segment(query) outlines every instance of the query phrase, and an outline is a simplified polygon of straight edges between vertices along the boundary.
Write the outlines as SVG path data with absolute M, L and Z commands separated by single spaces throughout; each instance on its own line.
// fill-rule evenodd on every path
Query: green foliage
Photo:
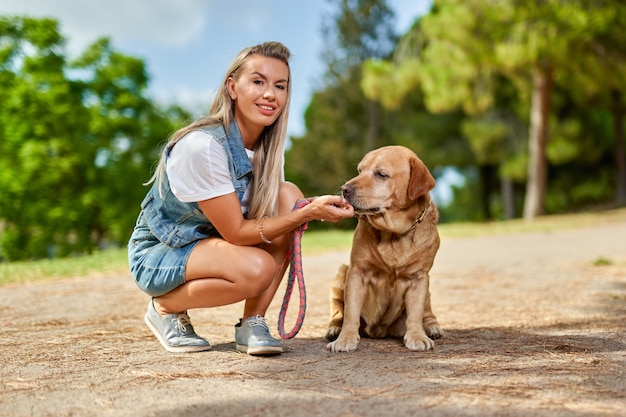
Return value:
M 375 48 L 376 44 L 371 42 L 371 33 L 388 33 L 387 21 L 371 22 L 357 5 L 370 3 L 354 2 L 355 8 L 348 11 L 344 9 L 334 17 L 342 21 L 346 12 L 355 15 L 344 20 L 352 22 L 370 22 L 370 26 L 360 24 L 357 29 L 341 24 L 328 34 L 337 37 L 328 39 L 330 62 L 326 77 L 327 83 L 314 94 L 305 115 L 307 133 L 301 137 L 292 139 L 292 145 L 286 156 L 286 176 L 300 186 L 307 195 L 339 192 L 341 184 L 356 174 L 356 165 L 366 152 L 376 147 L 392 144 L 404 145 L 418 153 L 434 172 L 446 166 L 457 164 L 464 166 L 471 164 L 471 152 L 459 133 L 460 113 L 454 112 L 432 116 L 425 109 L 421 93 L 414 86 L 406 95 L 385 106 L 372 106 L 369 89 L 375 90 L 392 100 L 395 83 L 390 83 L 388 78 L 374 79 L 375 85 L 365 86 L 368 79 L 364 74 L 369 71 L 386 73 L 392 66 L 380 58 L 384 55 L 383 47 Z M 398 79 L 412 79 L 416 74 L 408 60 L 401 71 L 393 71 L 392 76 Z M 405 38 L 402 42 L 402 50 L 409 51 L 419 43 L 419 39 Z M 342 222 L 338 227 L 352 227 L 354 225 Z M 341 30 L 349 31 L 350 36 L 341 36 Z M 379 45 L 387 45 L 385 38 L 379 41 Z M 359 54 L 349 54 L 348 51 L 359 51 Z M 380 1 L 380 9 L 387 9 Z M 334 70 L 341 67 L 341 73 Z M 355 55 L 360 59 L 355 62 Z
M 465 179 L 463 186 L 452 186 L 451 190 L 453 194 L 453 199 L 451 203 L 447 205 L 439 205 L 438 208 L 440 216 L 440 223 L 452 223 L 465 221 L 472 222 L 483 222 L 485 219 L 480 207 L 480 200 L 476 198 L 476 191 L 479 186 L 479 179 L 476 169 L 470 168 L 462 171 Z
M 367 98 L 371 100 L 378 100 L 387 108 L 393 110 L 398 110 L 402 104 L 400 97 L 406 96 L 411 88 L 415 85 L 419 83 L 419 73 L 416 69 L 418 65 L 418 60 L 406 60 L 399 65 L 395 66 L 389 61 L 372 59 L 364 62 L 363 67 L 363 76 L 360 86 Z
M 558 126 L 559 129 L 553 129 L 551 136 L 551 140 L 547 148 L 547 156 L 550 161 L 557 165 L 566 163 L 576 159 L 581 156 L 581 145 L 578 141 L 581 128 L 579 120 L 567 120 Z
M 28 259 L 84 253 L 108 245 L 124 245 L 132 228 L 144 190 L 140 182 L 147 177 L 151 165 L 145 161 L 155 159 L 156 145 L 173 130 L 173 122 L 179 120 L 153 106 L 145 95 L 148 79 L 143 61 L 115 52 L 107 39 L 97 40 L 76 62 L 68 63 L 63 52 L 64 42 L 53 19 L 0 18 L 0 42 L 3 60 L 0 64 L 0 93 L 3 104 L 0 110 L 0 187 L 4 196 L 0 201 L 0 219 L 3 231 L 0 240 L 0 259 L 9 260 Z M 67 74 L 80 74 L 74 78 Z
M 468 118 L 462 124 L 462 132 L 467 138 L 479 164 L 498 163 L 503 157 L 502 153 L 505 149 L 504 144 L 505 139 L 508 133 L 508 128 L 506 124 L 500 120 L 486 117 L 482 118 Z
M 384 0 L 339 1 L 324 30 L 326 72 L 305 113 L 306 133 L 293 139 L 286 155 L 285 174 L 309 195 L 339 193 L 341 184 L 356 174 L 356 164 L 369 149 L 390 144 L 406 145 L 416 151 L 436 177 L 451 167 L 465 176 L 465 184 L 453 188 L 454 201 L 440 208 L 442 222 L 463 220 L 480 221 L 505 218 L 511 205 L 519 213 L 524 201 L 524 187 L 529 177 L 532 77 L 537 70 L 546 70 L 554 86 L 550 99 L 549 137 L 545 152 L 548 167 L 544 206 L 547 213 L 572 211 L 611 201 L 621 186 L 619 164 L 625 158 L 618 126 L 624 127 L 626 72 L 626 10 L 618 0 L 597 2 L 552 0 L 545 1 L 435 0 L 433 10 L 399 38 L 393 31 L 393 14 Z M 171 132 L 190 118 L 185 109 L 157 107 L 146 94 L 149 80 L 143 60 L 116 51 L 106 37 L 96 41 L 72 62 L 68 62 L 56 20 L 0 16 L 0 257 L 0 261 L 83 254 L 105 246 L 124 246 L 133 226 L 146 188 L 141 184 L 148 179 L 161 146 Z M 354 228 L 354 220 L 332 225 L 313 223 L 310 228 Z
M 359 86 L 361 79 L 361 64 L 368 58 L 384 58 L 390 54 L 397 40 L 392 29 L 392 13 L 384 1 L 376 0 L 344 1 L 338 4 L 336 12 L 328 21 L 333 23 L 325 27 L 326 49 L 324 57 L 328 66 L 325 76 L 325 85 L 315 93 L 305 114 L 307 132 L 302 137 L 292 138 L 291 147 L 287 152 L 285 168 L 287 178 L 297 183 L 307 195 L 314 195 L 339 192 L 341 184 L 356 174 L 356 165 L 364 153 L 376 147 L 389 143 L 389 134 L 384 120 L 389 116 L 377 103 L 367 100 Z
M 528 115 L 531 107 L 532 75 L 539 71 L 556 84 L 552 99 L 554 108 L 549 121 L 549 141 L 544 153 L 550 166 L 550 180 L 558 182 L 560 177 L 571 176 L 577 162 L 588 161 L 607 164 L 607 153 L 619 148 L 611 143 L 610 125 L 623 124 L 623 105 L 616 91 L 626 91 L 624 72 L 626 61 L 624 30 L 617 29 L 626 25 L 626 9 L 618 0 L 592 3 L 580 0 L 568 1 L 544 1 L 439 0 L 434 2 L 433 10 L 418 22 L 401 38 L 394 56 L 388 61 L 365 63 L 362 88 L 369 99 L 380 101 L 387 108 L 396 109 L 406 96 L 414 93 L 416 85 L 424 96 L 423 102 L 430 112 L 444 113 L 461 108 L 466 115 L 462 125 L 462 140 L 467 141 L 473 155 L 467 162 L 481 166 L 497 165 L 500 177 L 523 184 L 528 180 L 533 156 L 529 154 L 528 131 L 540 129 Z M 581 195 L 575 199 L 565 195 L 555 198 L 554 194 L 568 193 L 571 189 L 559 189 L 551 185 L 545 209 L 565 210 L 565 204 L 553 204 L 554 200 L 577 204 L 585 204 L 610 200 L 611 193 L 604 192 L 615 183 L 603 166 L 590 174 L 597 187 L 577 187 Z M 582 114 L 587 108 L 596 105 L 595 114 L 612 114 L 616 121 L 604 119 L 601 126 Z M 622 149 L 613 159 L 619 163 L 608 170 L 626 166 Z M 481 181 L 466 181 L 466 188 L 488 183 L 488 178 Z M 406 66 L 413 68 L 414 76 L 402 76 L 401 69 Z M 483 194 L 485 208 L 493 204 L 492 196 Z M 625 138 L 615 135 L 614 141 L 622 144 Z M 590 135 L 590 125 L 595 123 L 595 133 Z

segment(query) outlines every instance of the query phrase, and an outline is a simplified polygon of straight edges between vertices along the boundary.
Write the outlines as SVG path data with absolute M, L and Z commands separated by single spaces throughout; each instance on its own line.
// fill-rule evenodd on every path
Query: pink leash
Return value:
M 303 233 L 307 228 L 308 223 L 305 223 L 290 232 L 290 248 L 287 256 L 290 262 L 290 267 L 286 290 L 279 315 L 278 324 L 278 332 L 283 339 L 291 339 L 298 333 L 302 326 L 304 320 L 306 309 L 306 293 L 303 273 L 301 247 L 301 241 Z M 300 297 L 300 306 L 295 324 L 292 330 L 287 334 L 284 329 L 284 321 L 293 289 L 294 283 L 297 279 Z M 297 202 L 293 210 L 297 210 L 310 203 L 308 200 L 302 199 Z

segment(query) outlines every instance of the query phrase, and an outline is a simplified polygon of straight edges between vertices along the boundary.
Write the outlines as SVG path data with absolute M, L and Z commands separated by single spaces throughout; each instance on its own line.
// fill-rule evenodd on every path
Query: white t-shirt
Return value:
M 173 194 L 182 202 L 197 202 L 221 196 L 235 192 L 230 175 L 228 158 L 222 145 L 217 142 L 207 133 L 200 131 L 192 131 L 179 140 L 172 149 L 166 164 L 166 171 Z M 242 211 L 247 213 L 249 190 L 246 190 L 242 203 Z M 248 157 L 252 160 L 255 151 L 246 149 Z

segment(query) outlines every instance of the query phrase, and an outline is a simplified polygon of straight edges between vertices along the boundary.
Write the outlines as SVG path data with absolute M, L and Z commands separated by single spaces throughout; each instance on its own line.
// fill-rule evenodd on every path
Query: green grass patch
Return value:
M 20 283 L 40 280 L 90 276 L 129 274 L 126 248 L 98 252 L 91 255 L 61 259 L 53 259 L 24 262 L 0 263 L 0 286 L 11 283 Z M 520 219 L 486 223 L 466 223 L 440 224 L 439 229 L 442 239 L 519 233 L 538 232 L 550 233 L 573 228 L 588 227 L 626 221 L 626 208 L 599 212 L 549 216 L 543 216 L 529 222 Z M 353 230 L 326 230 L 324 231 L 306 231 L 303 236 L 302 245 L 303 256 L 308 256 L 330 251 L 349 250 L 352 242 Z M 605 260 L 599 259 L 593 262 L 597 265 L 606 264 Z
M 18 283 L 57 278 L 67 278 L 94 275 L 110 275 L 124 273 L 128 273 L 128 268 L 127 253 L 126 249 L 115 249 L 97 252 L 91 255 L 80 256 L 60 259 L 47 259 L 41 260 L 20 262 L 0 263 L 0 285 L 11 283 Z
M 607 258 L 601 257 L 594 259 L 593 264 L 595 266 L 608 266 L 613 265 L 613 261 Z
M 572 214 L 552 215 L 540 216 L 530 221 L 518 219 L 503 221 L 496 221 L 485 223 L 452 223 L 439 225 L 439 231 L 442 238 L 483 236 L 509 234 L 530 233 L 550 233 L 563 230 L 597 226 L 626 221 L 626 208 L 617 209 L 598 212 L 589 212 Z
M 329 251 L 349 250 L 352 244 L 353 230 L 327 230 L 323 231 L 305 231 L 302 238 L 302 250 L 303 256 L 313 255 Z

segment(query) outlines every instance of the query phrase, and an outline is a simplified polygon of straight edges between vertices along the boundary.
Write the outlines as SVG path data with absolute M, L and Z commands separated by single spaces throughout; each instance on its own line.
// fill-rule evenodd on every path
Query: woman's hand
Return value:
M 241 207 L 237 196 L 234 192 L 226 195 L 202 201 L 198 203 L 204 214 L 225 240 L 235 245 L 246 246 L 258 245 L 260 241 L 259 232 L 259 219 L 246 220 L 241 213 Z M 277 237 L 284 235 L 298 226 L 308 221 L 317 220 L 336 222 L 345 218 L 350 218 L 354 216 L 354 208 L 340 196 L 330 195 L 325 195 L 318 197 L 308 198 L 309 203 L 301 209 L 271 218 L 265 218 L 262 226 L 264 234 L 268 240 L 272 240 Z
M 307 198 L 313 211 L 313 219 L 316 220 L 336 222 L 345 218 L 350 218 L 354 216 L 354 209 L 342 196 L 332 195 L 325 195 L 323 196 Z

